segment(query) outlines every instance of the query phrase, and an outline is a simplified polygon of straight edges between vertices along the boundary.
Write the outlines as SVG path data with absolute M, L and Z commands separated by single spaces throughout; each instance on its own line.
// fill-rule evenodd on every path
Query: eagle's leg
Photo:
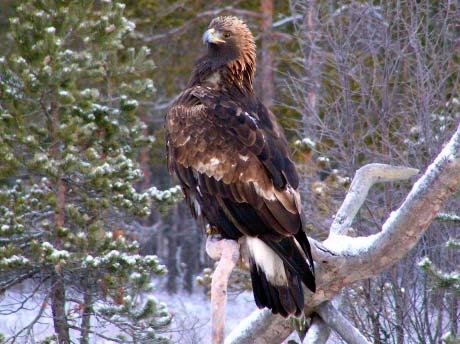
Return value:
M 239 252 L 240 247 L 237 241 L 225 239 L 219 240 L 212 236 L 208 236 L 206 244 L 206 251 L 211 258 L 218 261 L 217 266 L 212 276 L 211 291 L 211 314 L 212 336 L 212 344 L 220 344 L 224 342 L 225 317 L 227 298 L 227 287 L 230 275 L 235 266 L 238 261 L 240 253 Z

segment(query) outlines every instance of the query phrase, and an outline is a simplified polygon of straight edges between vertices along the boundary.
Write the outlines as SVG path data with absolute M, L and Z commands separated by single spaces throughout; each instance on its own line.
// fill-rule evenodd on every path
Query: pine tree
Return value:
M 124 5 L 119 2 L 78 0 L 28 0 L 21 2 L 10 22 L 11 51 L 0 62 L 0 290 L 4 291 L 26 280 L 34 283 L 43 300 L 37 319 L 49 305 L 52 315 L 55 333 L 47 341 L 69 344 L 71 335 L 88 344 L 90 336 L 101 336 L 125 343 L 161 342 L 167 340 L 157 333 L 169 324 L 171 318 L 165 306 L 151 297 L 146 299 L 142 293 L 151 290 L 151 277 L 164 274 L 166 270 L 155 256 L 140 256 L 134 234 L 128 232 L 129 223 L 134 217 L 148 215 L 153 202 L 161 206 L 170 204 L 180 197 L 180 189 L 160 191 L 154 187 L 141 193 L 134 187 L 142 175 L 136 160 L 140 149 L 151 144 L 155 138 L 144 136 L 145 124 L 139 119 L 140 101 L 155 92 L 151 77 L 153 68 L 149 48 L 135 49 L 126 45 L 126 38 L 136 27 L 123 16 Z M 19 331 L 15 336 L 24 336 L 31 331 Z M 106 332 L 94 326 L 103 328 L 110 324 L 110 331 Z

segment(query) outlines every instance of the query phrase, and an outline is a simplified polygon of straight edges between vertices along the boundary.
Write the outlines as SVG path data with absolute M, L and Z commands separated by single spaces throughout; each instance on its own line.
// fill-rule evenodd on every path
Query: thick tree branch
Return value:
M 331 331 L 328 325 L 323 321 L 319 315 L 315 314 L 312 318 L 312 322 L 303 341 L 303 344 L 322 344 L 326 343 L 329 337 Z
M 233 240 L 216 240 L 209 236 L 206 245 L 206 250 L 209 256 L 215 260 L 219 260 L 219 261 L 212 277 L 211 292 L 211 305 L 212 341 L 213 344 L 220 344 L 224 342 L 225 319 L 225 315 L 227 300 L 227 288 L 229 277 L 239 258 L 239 251 L 240 247 L 238 242 Z
M 341 243 L 337 250 L 337 240 L 332 241 L 329 239 L 323 244 L 339 255 L 348 257 L 347 268 L 356 272 L 347 275 L 344 283 L 376 275 L 388 268 L 404 256 L 413 248 L 452 194 L 458 190 L 460 186 L 460 126 L 448 144 L 444 148 L 422 177 L 417 181 L 401 206 L 391 214 L 382 227 L 382 231 L 374 235 L 368 237 L 350 238 L 346 240 L 339 239 Z
M 371 344 L 338 310 L 334 308 L 330 302 L 326 302 L 317 307 L 317 312 L 328 326 L 335 331 L 349 344 Z
M 415 184 L 404 202 L 397 210 L 393 212 L 383 226 L 380 233 L 366 237 L 358 237 L 354 238 L 343 235 L 351 222 L 357 210 L 351 203 L 355 202 L 356 197 L 344 202 L 343 207 L 347 207 L 351 213 L 337 218 L 341 223 L 335 225 L 334 233 L 323 244 L 311 238 L 312 253 L 317 265 L 316 274 L 317 290 L 315 294 L 305 291 L 305 312 L 307 316 L 312 313 L 324 302 L 332 299 L 346 286 L 355 281 L 375 276 L 391 266 L 409 252 L 415 245 L 452 194 L 460 188 L 460 126 L 449 142 L 419 180 Z M 283 326 L 283 319 L 264 313 L 267 321 L 264 328 L 260 328 L 260 319 L 256 316 L 251 316 L 245 320 L 229 335 L 232 340 L 228 343 L 250 343 L 252 337 L 252 342 L 263 343 L 281 343 L 290 333 L 290 328 Z M 393 177 L 389 180 L 400 179 L 415 174 L 414 170 L 399 170 L 395 168 L 394 172 L 400 177 Z M 252 328 L 257 329 L 257 342 L 250 333 Z M 359 198 L 365 197 L 364 191 L 360 189 Z M 280 335 L 274 340 L 272 334 L 276 332 Z M 383 181 L 381 176 L 377 181 Z
M 291 322 L 283 317 L 274 315 L 267 308 L 262 310 L 256 310 L 239 324 L 227 337 L 224 344 L 278 344 L 292 332 Z
M 361 168 L 356 172 L 349 190 L 340 208 L 337 213 L 331 226 L 329 238 L 333 241 L 334 235 L 346 235 L 356 215 L 367 197 L 369 190 L 375 183 L 395 181 L 408 179 L 418 173 L 417 169 L 375 163 L 366 165 Z M 319 324 L 315 324 L 308 330 L 306 338 L 314 338 L 309 340 L 310 343 L 326 343 L 328 337 L 330 332 L 328 326 L 323 323 Z M 324 257 L 325 251 L 318 250 L 318 242 L 313 247 L 315 260 L 321 256 Z M 327 300 L 321 307 L 333 307 Z
M 335 235 L 344 235 L 351 226 L 353 220 L 367 197 L 369 190 L 375 183 L 405 180 L 415 175 L 419 172 L 417 169 L 397 166 L 393 166 L 385 164 L 373 163 L 364 166 L 355 172 L 355 176 L 346 197 L 336 215 L 330 229 L 330 236 Z

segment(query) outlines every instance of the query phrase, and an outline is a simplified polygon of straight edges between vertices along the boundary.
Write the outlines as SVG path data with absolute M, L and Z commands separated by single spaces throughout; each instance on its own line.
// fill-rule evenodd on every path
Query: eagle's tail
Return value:
M 267 307 L 275 314 L 279 314 L 285 317 L 292 315 L 299 316 L 304 308 L 304 299 L 302 285 L 303 282 L 310 290 L 315 291 L 315 282 L 313 273 L 309 263 L 307 255 L 293 237 L 283 239 L 279 241 L 266 240 L 247 236 L 246 240 L 248 248 L 251 277 L 254 296 L 256 303 L 259 308 Z

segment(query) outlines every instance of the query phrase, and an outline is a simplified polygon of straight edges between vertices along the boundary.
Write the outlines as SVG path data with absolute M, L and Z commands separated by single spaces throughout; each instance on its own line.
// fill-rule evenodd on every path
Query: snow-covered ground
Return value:
M 174 341 L 185 344 L 210 343 L 210 299 L 202 293 L 193 293 L 195 294 L 182 293 L 170 295 L 166 293 L 158 293 L 154 295 L 160 300 L 168 305 L 170 312 L 174 314 L 174 320 L 171 326 L 171 330 L 176 331 L 169 334 Z M 228 298 L 226 321 L 226 335 L 241 321 L 252 312 L 258 308 L 255 305 L 253 295 L 249 292 L 238 294 L 230 294 Z
M 171 338 L 174 342 L 185 344 L 193 344 L 210 343 L 210 301 L 208 297 L 199 291 L 192 294 L 184 292 L 176 294 L 169 294 L 165 292 L 154 292 L 153 294 L 158 300 L 167 304 L 170 312 L 175 317 L 169 329 L 164 335 Z M 7 338 L 33 321 L 43 304 L 43 295 L 37 295 L 29 299 L 24 305 L 24 309 L 16 313 L 6 314 L 5 309 L 9 308 L 14 309 L 18 307 L 24 296 L 20 291 L 7 291 L 0 300 L 0 333 L 4 334 Z M 230 294 L 228 298 L 226 329 L 227 333 L 249 314 L 256 309 L 252 293 L 247 292 L 238 294 Z M 37 340 L 43 339 L 53 332 L 51 313 L 49 306 L 47 306 L 40 321 L 31 330 L 28 337 Z M 93 336 L 90 343 L 100 344 L 113 343 Z M 112 328 L 98 328 L 98 332 L 107 334 L 115 330 Z M 31 339 L 27 340 L 23 339 L 16 342 L 27 344 L 35 342 Z M 77 333 L 73 332 L 73 337 L 78 338 Z M 27 293 L 28 289 L 23 291 Z M 71 308 L 68 312 L 72 312 Z
M 170 312 L 174 317 L 172 324 L 164 336 L 169 337 L 173 342 L 183 344 L 206 344 L 211 343 L 210 336 L 211 329 L 210 324 L 210 299 L 197 288 L 196 292 L 192 294 L 182 292 L 175 294 L 169 294 L 163 291 L 157 291 L 152 293 L 159 301 L 167 304 Z M 29 286 L 22 290 L 8 291 L 0 298 L 0 333 L 4 334 L 7 338 L 31 323 L 37 315 L 43 303 L 43 296 L 38 294 L 24 303 L 24 309 L 16 313 L 6 314 L 4 309 L 16 309 L 23 300 L 25 294 L 31 291 Z M 237 294 L 229 294 L 228 299 L 226 319 L 226 335 L 252 312 L 257 309 L 251 291 Z M 28 339 L 20 339 L 15 342 L 19 344 L 32 344 L 36 341 L 41 340 L 53 333 L 53 328 L 50 308 L 47 306 L 40 321 L 34 325 L 33 329 L 28 334 Z M 112 327 L 97 327 L 97 332 L 106 335 L 112 334 L 116 329 Z M 114 343 L 92 335 L 90 339 L 92 344 L 111 344 Z M 332 336 L 328 343 L 333 344 L 343 343 L 336 336 Z M 71 331 L 72 338 L 78 339 L 78 332 Z M 72 309 L 68 309 L 68 313 L 72 314 Z M 296 339 L 295 335 L 292 339 Z

